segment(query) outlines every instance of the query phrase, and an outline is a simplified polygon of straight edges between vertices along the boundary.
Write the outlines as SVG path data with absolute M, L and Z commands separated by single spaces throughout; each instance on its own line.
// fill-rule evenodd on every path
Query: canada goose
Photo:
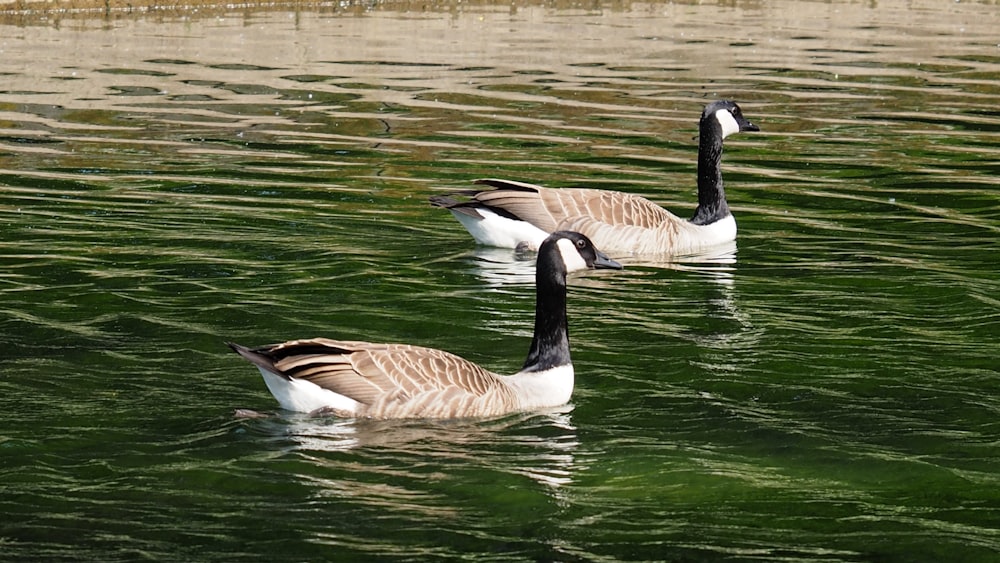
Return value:
M 570 357 L 566 311 L 566 277 L 568 272 L 590 268 L 622 268 L 619 264 L 598 251 L 587 237 L 578 233 L 559 231 L 546 238 L 539 249 L 536 265 L 536 309 L 534 334 L 527 358 L 520 372 L 508 376 L 495 374 L 469 361 L 444 351 L 403 344 L 381 344 L 320 338 L 293 341 L 252 349 L 233 343 L 226 343 L 235 351 L 258 367 L 269 389 L 284 409 L 302 412 L 317 412 L 348 417 L 385 418 L 447 418 L 495 416 L 517 411 L 562 405 L 569 401 L 574 383 L 574 372 Z
M 492 188 L 431 197 L 432 205 L 450 210 L 480 244 L 514 248 L 525 244 L 536 249 L 549 232 L 560 230 L 578 231 L 588 236 L 598 247 L 612 254 L 656 255 L 692 253 L 736 239 L 737 226 L 726 201 L 720 165 L 724 138 L 739 131 L 759 131 L 758 127 L 746 119 L 738 105 L 730 101 L 715 101 L 705 106 L 699 125 L 698 180 L 698 206 L 691 220 L 685 220 L 640 196 L 621 192 L 581 188 L 554 189 L 520 182 L 495 179 L 482 179 L 474 181 Z M 454 195 L 468 196 L 466 200 L 455 199 Z

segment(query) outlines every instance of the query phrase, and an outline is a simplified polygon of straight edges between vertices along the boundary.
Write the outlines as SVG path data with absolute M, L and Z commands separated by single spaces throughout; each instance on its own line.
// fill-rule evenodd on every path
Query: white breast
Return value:
M 520 400 L 520 409 L 529 409 L 558 406 L 565 404 L 570 400 L 574 386 L 574 370 L 572 364 L 568 364 L 536 372 L 522 372 L 510 376 L 505 379 L 506 383 L 513 389 Z

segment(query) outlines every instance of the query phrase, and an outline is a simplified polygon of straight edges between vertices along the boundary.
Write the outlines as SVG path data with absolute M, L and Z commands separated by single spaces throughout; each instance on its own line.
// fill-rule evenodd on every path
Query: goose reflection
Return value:
M 495 288 L 508 285 L 526 285 L 534 283 L 535 263 L 533 255 L 513 252 L 509 249 L 482 246 L 461 254 L 470 259 L 472 265 L 470 269 L 488 288 Z
M 729 241 L 711 247 L 698 252 L 684 255 L 665 256 L 661 259 L 654 257 L 644 256 L 632 258 L 623 258 L 621 262 L 632 267 L 636 266 L 667 269 L 704 275 L 706 280 L 728 287 L 732 287 L 737 261 L 737 246 L 735 241 Z
M 693 275 L 704 281 L 704 298 L 700 300 L 701 314 L 704 318 L 725 320 L 731 322 L 731 329 L 701 334 L 692 334 L 692 339 L 709 348 L 719 350 L 723 352 L 745 347 L 757 341 L 760 337 L 754 333 L 748 315 L 741 310 L 738 304 L 736 285 L 737 246 L 734 240 L 696 254 L 672 257 L 666 262 L 655 262 L 645 258 L 640 262 L 623 261 L 633 269 L 639 266 L 659 268 L 666 268 Z M 748 343 L 747 338 L 753 341 Z
M 705 275 L 707 280 L 726 286 L 732 286 L 737 260 L 737 246 L 735 241 L 729 241 L 692 254 L 664 256 L 660 258 L 651 256 L 615 256 L 620 263 L 634 266 L 692 272 Z M 500 248 L 481 246 L 472 250 L 455 255 L 468 257 L 472 267 L 468 269 L 488 287 L 495 288 L 509 285 L 534 284 L 535 254 L 529 250 Z M 589 276 L 574 280 L 574 286 L 587 286 L 611 287 L 619 283 L 600 276 Z
M 644 261 L 640 263 L 625 262 L 632 271 L 642 267 L 667 268 L 694 276 L 703 282 L 703 295 L 691 308 L 700 318 L 713 321 L 707 323 L 708 329 L 692 328 L 678 335 L 698 344 L 705 354 L 695 363 L 703 364 L 714 372 L 730 372 L 734 370 L 734 362 L 743 361 L 755 357 L 753 353 L 761 337 L 761 333 L 752 323 L 750 317 L 740 306 L 737 271 L 737 248 L 735 241 L 701 253 L 685 256 L 672 257 L 668 263 Z
M 690 254 L 654 256 L 615 256 L 626 268 L 613 278 L 602 276 L 588 276 L 575 279 L 573 286 L 613 290 L 625 311 L 620 313 L 622 320 L 612 309 L 596 320 L 612 332 L 616 323 L 633 324 L 638 320 L 632 312 L 643 308 L 629 307 L 629 295 L 638 298 L 647 305 L 666 298 L 664 287 L 658 278 L 666 269 L 703 280 L 704 296 L 695 303 L 701 317 L 726 321 L 712 331 L 690 330 L 678 335 L 698 343 L 710 352 L 706 360 L 723 368 L 731 367 L 733 351 L 751 352 L 761 336 L 739 305 L 737 286 L 737 241 L 727 241 Z M 456 256 L 466 256 L 471 266 L 468 270 L 490 289 L 519 285 L 531 285 L 534 279 L 534 255 L 514 249 L 481 246 Z M 667 333 L 672 332 L 668 327 L 677 327 L 673 322 L 658 323 L 653 319 L 661 314 L 672 317 L 679 313 L 668 305 L 640 320 L 648 329 Z
M 389 471 L 404 477 L 413 467 L 456 462 L 489 471 L 498 471 L 527 477 L 550 490 L 569 485 L 580 468 L 575 453 L 580 444 L 571 416 L 572 404 L 556 408 L 522 413 L 495 419 L 411 420 L 391 420 L 347 419 L 297 414 L 267 414 L 238 410 L 237 416 L 256 426 L 256 430 L 270 435 L 288 445 L 288 450 L 301 453 L 320 465 L 341 466 L 345 463 L 342 454 L 351 454 L 353 463 L 359 460 L 372 462 L 358 470 L 377 473 Z M 351 495 L 364 494 L 352 480 Z M 373 493 L 384 494 L 384 487 L 377 485 Z M 343 484 L 327 483 L 331 488 L 340 489 Z

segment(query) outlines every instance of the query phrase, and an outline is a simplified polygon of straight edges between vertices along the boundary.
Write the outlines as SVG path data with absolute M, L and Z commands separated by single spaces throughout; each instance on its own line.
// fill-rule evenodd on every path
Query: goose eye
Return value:
M 576 246 L 581 249 L 585 248 L 586 246 L 586 241 L 581 239 L 576 242 Z

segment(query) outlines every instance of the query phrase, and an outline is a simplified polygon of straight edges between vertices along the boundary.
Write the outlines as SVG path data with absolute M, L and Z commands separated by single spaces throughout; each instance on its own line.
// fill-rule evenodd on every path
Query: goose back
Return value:
M 547 188 L 524 183 L 497 179 L 482 179 L 475 182 L 493 188 L 472 193 L 472 202 L 516 216 L 543 230 L 563 230 L 584 233 L 597 247 L 624 254 L 651 255 L 664 253 L 666 248 L 672 254 L 692 253 L 733 240 L 736 235 L 736 223 L 731 215 L 708 225 L 696 225 L 673 214 L 641 196 L 623 192 L 584 188 Z
M 317 387 L 313 392 L 331 392 L 351 400 L 346 407 L 338 407 L 326 398 L 319 398 L 331 415 L 376 418 L 453 418 L 463 416 L 490 416 L 521 409 L 521 405 L 512 389 L 500 376 L 456 355 L 440 350 L 404 344 L 383 344 L 315 338 L 250 349 L 232 344 L 233 349 L 257 365 L 262 373 L 310 383 Z M 298 398 L 281 405 L 289 410 L 316 410 L 309 408 L 300 408 L 298 403 L 309 403 L 307 398 Z
M 600 218 L 602 222 L 615 226 L 635 226 L 643 228 L 656 228 L 665 221 L 680 220 L 676 216 L 643 197 L 629 193 L 587 188 L 569 188 L 555 189 L 498 179 L 479 179 L 474 183 L 491 186 L 495 189 L 477 192 L 473 198 L 484 205 L 499 208 L 546 231 L 569 230 L 569 222 L 578 217 Z M 599 248 L 605 247 L 594 241 Z

